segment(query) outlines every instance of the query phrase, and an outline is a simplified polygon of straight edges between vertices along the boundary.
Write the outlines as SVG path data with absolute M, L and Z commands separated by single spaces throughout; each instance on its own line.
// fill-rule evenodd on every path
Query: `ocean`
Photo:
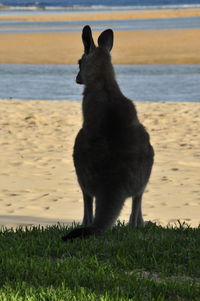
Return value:
M 120 8 L 124 7 L 132 9 L 144 9 L 154 7 L 160 8 L 179 7 L 200 7 L 200 0 L 122 0 L 94 0 L 96 1 L 90 0 L 36 0 L 38 1 L 30 0 L 1 0 L 1 4 L 7 6 L 13 7 L 35 9 L 35 8 L 46 9 L 58 8 L 63 9 L 77 9 L 81 8 L 81 9 L 85 8 L 96 9 L 113 9 Z

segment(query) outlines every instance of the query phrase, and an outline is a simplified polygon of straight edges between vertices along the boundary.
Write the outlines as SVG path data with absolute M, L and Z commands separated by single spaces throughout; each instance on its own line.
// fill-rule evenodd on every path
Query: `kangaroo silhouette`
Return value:
M 64 241 L 74 239 L 78 237 L 85 238 L 91 235 L 99 235 L 112 226 L 119 215 L 125 201 L 127 197 L 132 197 L 132 210 L 129 222 L 132 227 L 144 226 L 141 206 L 143 193 L 149 179 L 153 163 L 154 152 L 150 142 L 148 133 L 138 119 L 136 109 L 132 101 L 125 97 L 122 93 L 116 81 L 110 54 L 113 44 L 113 31 L 110 29 L 103 31 L 98 38 L 98 47 L 96 47 L 93 40 L 91 28 L 88 25 L 83 28 L 82 35 L 82 39 L 84 47 L 84 53 L 79 61 L 79 72 L 76 78 L 76 83 L 84 85 L 82 108 L 83 118 L 83 124 L 75 140 L 73 158 L 79 184 L 83 193 L 84 207 L 84 213 L 82 227 L 74 229 L 62 238 Z M 95 214 L 93 218 L 93 202 L 94 198 L 96 203 Z

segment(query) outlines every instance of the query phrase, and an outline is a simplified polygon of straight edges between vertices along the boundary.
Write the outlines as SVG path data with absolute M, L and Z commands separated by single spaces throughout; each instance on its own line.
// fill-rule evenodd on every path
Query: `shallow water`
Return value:
M 94 21 L 90 20 L 86 21 L 45 21 L 41 22 L 5 21 L 0 21 L 0 33 L 20 33 L 43 32 L 77 32 L 81 31 L 84 25 L 89 22 L 92 27 L 94 31 L 101 31 L 109 27 L 115 31 L 119 31 L 128 30 L 128 31 L 135 30 L 152 30 L 175 29 L 187 29 L 200 28 L 200 17 L 189 17 L 185 18 L 175 18 L 153 19 L 131 20 L 102 20 Z
M 117 80 L 123 93 L 128 97 L 136 101 L 153 101 L 157 102 L 164 101 L 173 101 L 200 102 L 200 65 L 116 65 L 115 68 Z M 83 87 L 75 83 L 75 78 L 79 67 L 75 65 L 28 65 L 0 64 L 0 98 L 15 98 L 25 100 L 33 99 L 50 100 L 69 100 L 80 101 L 82 98 L 82 93 Z

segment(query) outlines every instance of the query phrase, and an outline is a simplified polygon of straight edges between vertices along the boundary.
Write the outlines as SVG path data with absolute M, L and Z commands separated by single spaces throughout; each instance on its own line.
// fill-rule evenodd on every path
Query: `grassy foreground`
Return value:
M 67 300 L 88 301 L 95 300 L 106 301 L 145 300 L 149 301 L 154 300 L 160 301 L 165 300 L 182 300 L 187 301 L 200 300 L 200 227 L 194 229 L 180 223 L 174 228 L 163 228 L 150 224 L 144 228 L 134 230 L 124 225 L 119 224 L 100 238 L 92 238 L 85 240 L 78 239 L 73 242 L 65 243 L 61 241 L 61 236 L 71 229 L 59 225 L 48 227 L 34 227 L 30 229 L 19 229 L 15 230 L 2 229 L 0 233 L 0 301 L 24 300 L 29 301 L 56 301 Z

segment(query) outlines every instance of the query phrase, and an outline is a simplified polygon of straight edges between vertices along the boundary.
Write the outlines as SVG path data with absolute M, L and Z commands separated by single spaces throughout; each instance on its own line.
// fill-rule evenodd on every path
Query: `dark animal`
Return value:
M 75 141 L 73 158 L 78 179 L 83 194 L 84 208 L 83 227 L 75 229 L 62 238 L 65 240 L 70 240 L 78 237 L 85 238 L 91 235 L 98 235 L 102 233 L 113 225 L 120 213 L 126 198 L 132 196 L 132 210 L 129 223 L 134 227 L 143 226 L 143 220 L 141 206 L 143 193 L 149 179 L 153 163 L 154 152 L 149 140 L 149 135 L 138 119 L 136 110 L 133 102 L 125 97 L 122 93 L 116 81 L 110 54 L 113 44 L 113 32 L 110 28 L 101 33 L 98 39 L 98 47 L 95 46 L 92 36 L 91 30 L 89 26 L 84 26 L 82 33 L 82 39 L 84 46 L 84 53 L 82 57 L 79 61 L 79 72 L 76 79 L 76 83 L 84 85 L 82 109 L 83 115 L 83 125 L 77 136 Z M 95 214 L 93 218 L 93 201 L 94 197 L 96 202 Z

